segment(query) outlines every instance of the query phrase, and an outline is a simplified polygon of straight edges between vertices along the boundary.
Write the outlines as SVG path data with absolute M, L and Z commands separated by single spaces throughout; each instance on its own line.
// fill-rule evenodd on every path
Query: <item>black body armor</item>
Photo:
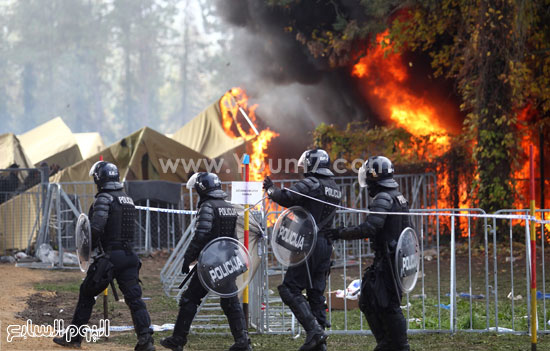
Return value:
M 192 262 L 197 259 L 201 251 L 209 242 L 218 237 L 226 237 L 237 238 L 235 231 L 238 215 L 236 210 L 232 205 L 221 198 L 217 197 L 208 196 L 200 202 L 195 227 L 195 234 L 186 252 L 184 257 L 187 262 Z
M 320 231 L 326 228 L 330 227 L 332 219 L 336 213 L 337 207 L 327 204 L 287 191 L 281 190 L 274 187 L 270 196 L 273 200 L 282 206 L 286 207 L 297 206 L 301 206 L 308 210 L 314 218 L 318 226 Z M 300 193 L 331 204 L 337 205 L 340 203 L 342 196 L 341 190 L 331 177 L 319 175 L 310 176 L 293 185 L 290 189 Z
M 120 189 L 112 191 L 105 191 L 98 193 L 90 212 L 91 224 L 94 246 L 97 245 L 97 239 L 101 238 L 101 243 L 104 248 L 114 245 L 133 241 L 135 232 L 135 228 L 136 210 L 132 199 L 124 192 Z

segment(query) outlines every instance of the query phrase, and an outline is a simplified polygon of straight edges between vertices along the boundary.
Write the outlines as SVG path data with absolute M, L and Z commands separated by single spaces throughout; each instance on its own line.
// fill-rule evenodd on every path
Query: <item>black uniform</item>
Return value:
M 195 228 L 195 234 L 184 256 L 184 265 L 197 260 L 201 251 L 210 241 L 223 236 L 238 239 L 235 232 L 238 215 L 234 207 L 224 200 L 226 194 L 220 190 L 215 190 L 205 195 L 201 195 Z M 166 344 L 166 339 L 160 343 L 167 347 L 176 349 L 186 344 L 190 327 L 199 305 L 208 292 L 201 283 L 196 273 L 192 278 L 186 290 L 181 296 L 179 313 L 176 321 L 172 338 Z M 248 335 L 246 322 L 238 296 L 236 296 L 228 298 L 220 298 L 220 304 L 228 320 L 235 343 L 230 350 L 248 350 L 250 342 Z
M 409 350 L 406 322 L 400 307 L 401 297 L 401 291 L 396 288 L 396 283 L 391 273 L 392 265 L 389 261 L 391 257 L 395 257 L 395 248 L 401 232 L 411 225 L 409 216 L 400 215 L 370 214 L 364 222 L 358 226 L 341 229 L 338 236 L 342 239 L 347 240 L 369 238 L 373 244 L 375 252 L 375 257 L 372 265 L 367 268 L 362 279 L 361 293 L 359 301 L 359 306 L 366 318 L 378 344 L 376 350 Z M 368 209 L 373 212 L 409 212 L 408 202 L 398 190 L 375 185 L 370 185 L 369 192 L 374 198 Z
M 119 289 L 123 293 L 125 302 L 130 309 L 136 333 L 139 336 L 152 334 L 154 330 L 150 328 L 151 320 L 145 304 L 142 299 L 142 291 L 139 281 L 139 271 L 141 263 L 138 257 L 131 247 L 134 234 L 134 224 L 136 212 L 132 199 L 120 189 L 113 190 L 103 190 L 98 193 L 89 213 L 92 236 L 93 248 L 100 245 L 109 256 L 110 261 L 114 266 L 114 277 L 117 281 Z M 94 294 L 85 289 L 87 285 L 83 283 L 80 288 L 79 299 L 73 317 L 72 324 L 79 326 L 85 324 L 89 321 L 95 301 Z M 89 270 L 88 275 L 92 274 Z
M 325 235 L 326 230 L 331 226 L 333 218 L 336 212 L 336 207 L 305 197 L 289 191 L 276 188 L 270 188 L 274 189 L 270 194 L 271 199 L 284 207 L 301 206 L 310 212 L 318 225 L 319 229 L 314 251 L 308 259 L 308 265 L 304 264 L 293 267 L 289 267 L 285 275 L 283 282 L 278 288 L 281 298 L 293 311 L 295 315 L 307 331 L 302 319 L 307 319 L 307 317 L 301 318 L 300 312 L 292 307 L 306 301 L 302 293 L 305 288 L 310 309 L 320 326 L 324 328 L 329 326 L 326 316 L 326 306 L 324 294 L 328 274 L 330 270 L 330 259 L 332 252 L 332 242 Z M 299 193 L 333 204 L 339 204 L 342 196 L 339 187 L 330 176 L 308 173 L 306 178 L 293 185 L 290 189 Z M 311 276 L 311 286 L 308 277 L 307 267 L 309 267 Z

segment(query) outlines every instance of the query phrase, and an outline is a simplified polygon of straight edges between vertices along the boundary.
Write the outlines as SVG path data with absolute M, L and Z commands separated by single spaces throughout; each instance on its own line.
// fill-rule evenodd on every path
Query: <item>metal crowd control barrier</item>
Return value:
M 25 250 L 30 237 L 35 236 L 42 224 L 42 211 L 44 203 L 47 178 L 46 170 L 39 168 L 11 168 L 7 169 L 0 169 L 0 251 L 2 255 L 19 250 Z
M 414 290 L 403 297 L 402 307 L 410 333 L 496 332 L 503 333 L 527 334 L 532 318 L 529 314 L 529 253 L 525 244 L 529 219 L 526 210 L 503 210 L 489 216 L 482 209 L 412 209 L 411 214 L 421 245 L 421 256 L 419 280 Z M 368 240 L 334 242 L 333 259 L 334 263 L 327 281 L 327 297 L 328 317 L 332 327 L 328 332 L 338 334 L 370 334 L 367 323 L 358 308 L 356 299 L 340 298 L 341 294 L 351 282 L 361 278 L 372 257 Z M 301 331 L 290 311 L 278 298 L 277 287 L 281 282 L 286 270 L 274 259 L 266 241 L 263 241 L 261 267 L 255 278 L 251 292 L 255 302 L 250 304 L 251 323 L 259 333 L 289 334 L 296 335 Z M 550 287 L 545 275 L 545 248 L 550 224 L 537 224 L 540 245 L 538 262 L 539 310 L 539 333 L 548 333 L 549 325 L 546 301 L 550 296 L 547 292 Z M 365 219 L 365 214 L 350 210 L 339 210 L 335 221 L 337 225 L 355 225 Z M 212 314 L 209 309 L 202 317 L 203 322 L 219 320 L 219 314 Z M 169 269 L 179 269 L 182 264 L 171 258 L 162 273 Z M 517 214 L 523 216 L 512 219 L 501 214 Z M 267 213 L 265 218 L 276 217 L 276 211 Z
M 461 331 L 527 334 L 533 320 L 529 308 L 530 255 L 528 242 L 530 217 L 527 210 L 501 210 L 494 214 L 485 214 L 481 209 L 428 209 L 436 204 L 437 191 L 434 183 L 429 175 L 422 177 L 404 177 L 400 184 L 417 205 L 410 213 L 421 244 L 422 256 L 419 280 L 415 290 L 403 297 L 403 310 L 411 333 L 452 332 Z M 74 233 L 69 232 L 75 216 L 89 208 L 95 194 L 95 187 L 92 182 L 51 184 L 41 183 L 23 191 L 0 192 L 3 202 L 0 206 L 0 227 L 2 250 L 28 248 L 32 242 L 50 243 L 60 251 L 58 266 L 64 267 L 63 254 L 74 247 Z M 138 229 L 135 244 L 137 250 L 145 252 L 168 248 L 173 251 L 160 275 L 166 294 L 177 298 L 179 293 L 175 287 L 182 277 L 180 273 L 182 256 L 192 236 L 193 220 L 191 214 L 178 212 L 171 208 L 155 211 L 155 203 L 145 201 L 138 213 Z M 334 266 L 327 282 L 327 302 L 332 333 L 370 333 L 363 317 L 357 308 L 357 300 L 340 298 L 339 290 L 345 291 L 351 282 L 360 279 L 372 256 L 368 240 L 334 243 Z M 288 308 L 282 304 L 277 291 L 285 270 L 274 258 L 266 239 L 259 244 L 260 267 L 250 287 L 250 322 L 258 332 L 297 334 L 300 330 Z M 538 324 L 540 333 L 549 333 L 550 327 L 547 303 L 550 287 L 545 268 L 548 259 L 547 242 L 550 238 L 550 223 L 542 224 L 536 223 L 537 247 Z M 368 196 L 352 179 L 343 177 L 338 179 L 343 188 L 345 206 L 356 208 L 368 208 Z M 202 321 L 205 330 L 212 321 L 224 322 L 214 301 L 206 298 L 197 321 Z M 349 210 L 338 210 L 334 225 L 355 225 L 365 220 L 367 214 Z M 257 219 L 269 236 L 270 228 L 281 208 L 267 200 L 263 205 L 266 215 Z M 192 192 L 184 190 L 178 207 L 193 210 L 197 201 Z M 278 186 L 289 186 L 297 180 L 278 181 Z M 547 219 L 549 210 L 536 210 L 539 219 L 543 213 Z M 230 184 L 224 183 L 224 189 L 230 194 Z M 12 174 L 19 176 L 11 169 L 1 175 Z

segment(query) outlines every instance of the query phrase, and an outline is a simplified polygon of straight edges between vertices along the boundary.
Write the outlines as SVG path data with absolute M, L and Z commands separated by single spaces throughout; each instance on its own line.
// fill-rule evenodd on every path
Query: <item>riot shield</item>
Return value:
M 419 243 L 415 230 L 407 226 L 401 233 L 396 247 L 395 256 L 395 260 L 396 280 L 401 291 L 405 293 L 411 292 L 414 288 L 416 284 L 419 271 L 420 255 Z
M 200 254 L 197 265 L 197 273 L 202 284 L 206 289 L 222 297 L 230 297 L 235 296 L 247 286 L 252 277 L 249 270 L 250 264 L 250 257 L 246 248 L 238 240 L 228 237 L 220 237 L 207 244 Z
M 75 231 L 76 241 L 76 246 L 77 256 L 79 261 L 79 265 L 82 272 L 86 272 L 90 264 L 91 259 L 92 245 L 91 230 L 89 220 L 87 214 L 81 213 L 78 218 Z
M 284 266 L 295 266 L 300 264 L 307 260 L 313 251 L 316 242 L 317 234 L 317 225 L 312 215 L 305 209 L 299 206 L 293 206 L 284 211 L 278 218 L 272 232 L 271 239 L 271 245 L 276 258 Z

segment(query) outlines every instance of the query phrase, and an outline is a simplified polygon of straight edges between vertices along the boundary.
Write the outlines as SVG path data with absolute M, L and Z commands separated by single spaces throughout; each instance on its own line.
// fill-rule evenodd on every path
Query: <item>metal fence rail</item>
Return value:
M 46 187 L 44 181 L 48 179 L 44 174 L 45 170 L 32 168 L 11 168 L 7 169 L 0 169 L 0 253 L 5 254 L 27 248 L 30 237 L 34 237 L 42 224 L 42 214 L 44 203 Z
M 412 201 L 411 217 L 420 240 L 422 255 L 419 280 L 415 290 L 403 297 L 403 310 L 411 333 L 453 332 L 459 331 L 478 332 L 496 331 L 510 333 L 526 334 L 533 319 L 528 308 L 530 301 L 529 287 L 530 267 L 528 210 L 502 210 L 489 215 L 478 209 L 436 209 L 437 188 L 431 175 L 398 177 L 403 190 Z M 64 267 L 63 253 L 74 249 L 74 221 L 79 212 L 86 212 L 93 201 L 96 190 L 92 182 L 54 184 L 40 183 L 30 188 L 0 192 L 2 202 L 0 206 L 0 243 L 3 252 L 28 248 L 33 244 L 49 243 L 60 252 L 57 267 Z M 182 189 L 180 204 L 163 205 L 147 199 L 138 204 L 147 208 L 138 212 L 134 247 L 139 253 L 162 249 L 171 250 L 171 254 L 161 272 L 161 279 L 166 295 L 177 298 L 180 293 L 177 287 L 182 277 L 179 271 L 185 250 L 192 237 L 193 215 L 178 210 L 196 208 L 197 196 L 187 189 Z M 288 308 L 281 302 L 276 288 L 282 280 L 285 270 L 275 259 L 267 241 L 271 227 L 282 208 L 269 201 L 263 201 L 260 216 L 255 218 L 266 233 L 257 246 L 260 267 L 250 286 L 250 322 L 260 332 L 298 334 L 300 329 Z M 338 290 L 345 290 L 351 282 L 360 278 L 373 257 L 368 239 L 334 243 L 332 272 L 327 281 L 327 302 L 332 333 L 369 333 L 368 326 L 353 299 L 343 299 L 336 296 Z M 550 333 L 548 304 L 550 285 L 545 269 L 550 253 L 546 248 L 550 237 L 550 224 L 537 224 L 537 297 L 539 332 Z M 356 208 L 367 208 L 369 200 L 364 190 L 358 187 L 353 177 L 336 178 L 343 188 L 345 206 Z M 202 329 L 215 330 L 226 327 L 215 298 L 207 298 L 197 319 L 203 322 Z M 348 210 L 339 210 L 334 220 L 336 226 L 356 225 L 365 220 L 366 214 Z M 23 179 L 25 170 L 0 171 L 0 176 Z M 297 180 L 276 181 L 279 187 L 288 187 Z M 549 210 L 537 210 L 537 217 L 548 216 Z M 224 183 L 223 187 L 230 194 L 230 183 Z M 513 219 L 502 215 L 522 216 Z M 165 208 L 155 211 L 161 205 Z
M 516 228 L 508 225 L 504 230 L 515 233 L 507 237 L 496 231 L 497 225 L 491 223 L 505 220 L 489 216 L 479 209 L 454 209 L 420 210 L 412 210 L 420 240 L 422 253 L 419 280 L 414 290 L 403 297 L 402 306 L 411 333 L 453 332 L 459 331 L 478 332 L 493 331 L 524 334 L 528 333 L 532 319 L 529 313 L 529 257 L 525 240 L 527 221 L 514 220 Z M 334 264 L 327 283 L 327 302 L 332 333 L 370 333 L 361 313 L 358 309 L 356 300 L 335 298 L 334 291 L 345 290 L 350 282 L 361 277 L 364 270 L 370 262 L 369 242 L 362 240 L 335 243 L 333 254 Z M 264 321 L 278 319 L 277 327 L 265 323 L 260 330 L 266 333 L 288 333 L 295 329 L 292 318 L 281 318 L 285 310 L 277 296 L 275 288 L 282 278 L 285 271 L 268 263 L 274 260 L 267 256 L 268 267 L 265 273 L 268 278 L 263 302 L 266 306 Z M 545 274 L 545 240 L 549 240 L 548 231 L 538 224 L 540 243 L 538 257 L 539 317 L 540 333 L 548 333 L 548 314 L 546 302 L 550 297 L 546 292 L 550 287 Z M 349 211 L 339 211 L 337 222 L 352 224 L 362 215 Z M 509 210 L 500 213 L 526 213 L 522 211 Z M 518 297 L 518 291 L 522 293 L 522 297 Z

